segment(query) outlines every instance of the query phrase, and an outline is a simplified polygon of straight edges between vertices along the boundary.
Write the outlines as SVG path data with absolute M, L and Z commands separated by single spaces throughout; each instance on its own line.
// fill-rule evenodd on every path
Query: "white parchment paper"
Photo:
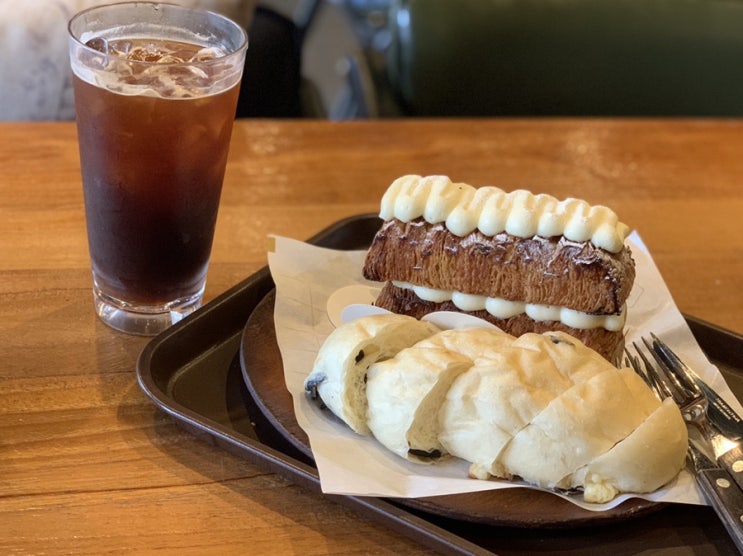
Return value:
M 533 488 L 518 483 L 492 480 L 486 481 L 470 479 L 467 475 L 468 463 L 454 458 L 432 465 L 417 464 L 398 457 L 381 446 L 374 438 L 357 435 L 326 410 L 321 410 L 306 398 L 303 382 L 310 372 L 318 350 L 333 327 L 328 310 L 328 301 L 335 292 L 351 285 L 369 286 L 355 289 L 361 292 L 358 302 L 365 303 L 372 299 L 379 284 L 367 281 L 360 275 L 366 251 L 339 251 L 322 248 L 282 237 L 274 237 L 274 250 L 268 254 L 270 270 L 277 289 L 274 319 L 278 343 L 282 357 L 287 388 L 291 392 L 298 423 L 308 435 L 321 480 L 322 490 L 326 493 L 367 496 L 402 497 L 420 497 L 505 488 Z M 701 351 L 671 296 L 647 249 L 636 232 L 627 239 L 636 262 L 637 277 L 628 303 L 627 344 L 652 330 L 667 343 L 737 410 L 743 410 L 716 367 L 709 362 Z M 640 497 L 656 501 L 705 504 L 690 474 L 684 470 L 673 483 L 658 491 Z M 560 496 L 586 509 L 600 511 L 614 507 L 631 496 L 622 494 L 607 504 L 586 504 L 580 495 Z

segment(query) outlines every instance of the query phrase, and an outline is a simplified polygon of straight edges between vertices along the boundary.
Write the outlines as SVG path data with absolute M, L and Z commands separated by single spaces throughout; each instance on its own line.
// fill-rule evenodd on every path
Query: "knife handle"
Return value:
M 743 554 L 743 493 L 731 479 L 730 475 L 723 469 L 716 468 L 698 470 L 697 475 L 698 483 L 705 496 L 722 522 L 739 551 Z
M 728 471 L 728 472 L 741 489 L 743 489 L 743 448 L 739 445 L 736 446 L 723 454 L 717 459 L 719 465 Z

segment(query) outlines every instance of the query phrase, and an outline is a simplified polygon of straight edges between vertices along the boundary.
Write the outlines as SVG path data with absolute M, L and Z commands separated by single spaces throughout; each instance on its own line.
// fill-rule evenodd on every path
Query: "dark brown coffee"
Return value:
M 219 93 L 198 97 L 191 93 L 190 84 L 198 90 L 199 80 L 213 80 L 213 75 L 201 75 L 182 65 L 176 64 L 166 72 L 156 66 L 158 60 L 167 56 L 166 63 L 175 55 L 186 60 L 203 50 L 197 45 L 120 40 L 107 46 L 113 56 L 118 48 L 127 47 L 124 56 L 140 56 L 145 47 L 149 53 L 137 70 L 121 77 L 119 83 L 92 84 L 75 75 L 74 80 L 82 172 L 90 253 L 97 287 L 107 295 L 138 305 L 156 306 L 197 294 L 203 285 L 209 259 L 239 87 L 239 83 Z M 143 87 L 152 87 L 151 94 L 141 92 Z M 137 87 L 136 94 L 130 94 L 129 86 Z

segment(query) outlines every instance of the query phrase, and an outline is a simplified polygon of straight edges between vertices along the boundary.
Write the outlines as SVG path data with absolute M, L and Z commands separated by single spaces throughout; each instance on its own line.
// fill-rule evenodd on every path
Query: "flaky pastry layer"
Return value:
M 619 314 L 630 293 L 635 276 L 634 262 L 627 246 L 615 255 L 586 242 L 575 242 L 559 238 L 520 238 L 504 233 L 489 237 L 476 230 L 464 237 L 455 236 L 442 224 L 430 224 L 420 218 L 408 223 L 393 219 L 384 223 L 376 235 L 368 252 L 363 271 L 367 279 L 381 282 L 398 281 L 439 289 L 544 305 L 554 305 L 594 314 Z

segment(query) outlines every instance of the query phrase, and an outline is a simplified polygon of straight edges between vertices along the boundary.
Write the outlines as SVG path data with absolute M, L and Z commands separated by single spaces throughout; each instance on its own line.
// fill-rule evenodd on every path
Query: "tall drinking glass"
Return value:
M 79 13 L 69 22 L 70 48 L 86 218 L 96 312 L 105 323 L 126 333 L 155 335 L 201 305 L 247 44 L 246 31 L 230 20 L 214 13 L 165 4 L 133 2 L 96 7 Z

